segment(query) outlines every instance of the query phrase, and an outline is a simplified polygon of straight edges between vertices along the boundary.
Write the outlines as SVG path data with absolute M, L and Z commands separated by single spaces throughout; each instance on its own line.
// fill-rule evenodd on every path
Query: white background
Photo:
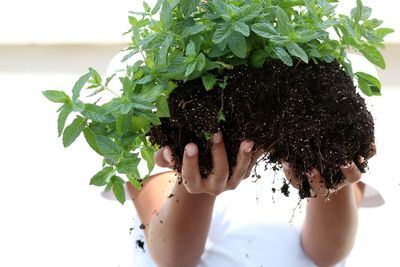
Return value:
M 68 149 L 63 149 L 61 140 L 57 138 L 56 121 L 57 104 L 48 102 L 42 95 L 40 91 L 52 89 L 69 91 L 77 78 L 91 66 L 103 73 L 110 58 L 125 46 L 126 39 L 120 35 L 129 27 L 126 17 L 128 11 L 140 6 L 139 1 L 76 1 L 1 1 L 0 6 L 0 162 L 0 266 L 97 266 L 129 266 L 131 251 L 136 248 L 128 229 L 133 225 L 132 218 L 133 209 L 130 203 L 123 205 L 103 200 L 99 195 L 100 189 L 89 185 L 89 178 L 100 169 L 101 159 L 89 149 L 82 137 Z M 397 252 L 398 244 L 389 245 L 399 240 L 399 228 L 400 179 L 398 169 L 398 159 L 400 127 L 398 118 L 400 111 L 399 99 L 400 29 L 398 18 L 389 1 L 364 1 L 374 8 L 374 15 L 385 19 L 387 25 L 398 29 L 396 34 L 392 36 L 385 52 L 388 67 L 385 72 L 378 71 L 383 83 L 383 96 L 370 100 L 376 121 L 378 156 L 371 161 L 371 174 L 367 178 L 381 191 L 387 203 L 381 208 L 360 210 L 360 231 L 353 255 L 348 259 L 349 266 L 382 266 L 382 261 L 389 262 L 389 266 L 400 266 Z

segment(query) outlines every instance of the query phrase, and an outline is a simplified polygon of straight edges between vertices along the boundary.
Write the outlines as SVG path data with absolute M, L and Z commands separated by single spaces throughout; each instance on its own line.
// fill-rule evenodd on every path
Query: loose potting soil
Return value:
M 300 180 L 299 191 L 301 199 L 310 196 L 308 179 L 305 174 L 313 167 L 321 172 L 326 188 L 333 189 L 343 182 L 343 176 L 339 170 L 340 166 L 353 161 L 361 171 L 365 171 L 367 162 L 359 163 L 359 157 L 368 158 L 374 138 L 374 123 L 362 97 L 357 92 L 353 81 L 337 62 L 329 63 L 320 62 L 307 64 L 300 62 L 295 66 L 290 67 L 277 60 L 266 61 L 262 68 L 255 69 L 244 66 L 237 66 L 232 70 L 226 70 L 218 76 L 221 81 L 226 80 L 225 90 L 216 85 L 214 89 L 206 91 L 200 79 L 184 82 L 180 82 L 168 99 L 171 117 L 161 119 L 161 126 L 153 126 L 150 132 L 150 141 L 163 146 L 170 146 L 175 158 L 175 168 L 180 173 L 182 166 L 182 158 L 185 146 L 190 142 L 196 143 L 199 149 L 199 160 L 201 176 L 207 177 L 212 170 L 211 143 L 209 137 L 218 130 L 222 132 L 231 170 L 234 165 L 241 141 L 252 140 L 255 144 L 252 151 L 264 153 L 261 163 L 279 170 L 281 160 L 287 161 Z M 223 121 L 221 113 L 226 117 Z

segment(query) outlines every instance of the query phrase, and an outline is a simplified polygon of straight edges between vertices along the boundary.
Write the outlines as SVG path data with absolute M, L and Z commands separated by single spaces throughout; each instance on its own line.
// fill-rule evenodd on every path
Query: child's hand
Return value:
M 217 132 L 212 138 L 213 146 L 212 144 L 213 169 L 212 173 L 205 179 L 201 177 L 199 169 L 198 158 L 198 149 L 195 143 L 190 143 L 186 145 L 183 157 L 182 174 L 183 183 L 188 192 L 195 194 L 204 193 L 216 196 L 225 191 L 234 189 L 239 185 L 241 181 L 249 176 L 253 164 L 252 149 L 255 142 L 249 141 L 243 141 L 240 146 L 235 166 L 231 177 L 229 177 L 229 165 L 223 139 L 221 132 Z M 155 163 L 161 167 L 173 168 L 174 164 L 172 158 L 171 151 L 167 146 L 159 150 L 155 156 Z
M 356 165 L 353 161 L 352 161 L 347 164 L 340 167 L 340 169 L 344 177 L 344 182 L 334 189 L 330 189 L 328 190 L 324 184 L 324 180 L 321 175 L 320 171 L 313 167 L 306 175 L 308 179 L 310 186 L 310 193 L 311 197 L 324 197 L 337 191 L 349 185 L 359 182 L 361 178 L 362 174 Z M 283 170 L 287 179 L 295 188 L 299 188 L 299 179 L 295 175 L 293 171 L 288 163 L 282 160 L 281 162 L 283 167 Z M 370 152 L 367 158 L 371 158 L 376 152 L 376 147 L 372 143 Z M 363 164 L 365 160 L 364 158 L 360 157 L 359 162 L 361 164 Z

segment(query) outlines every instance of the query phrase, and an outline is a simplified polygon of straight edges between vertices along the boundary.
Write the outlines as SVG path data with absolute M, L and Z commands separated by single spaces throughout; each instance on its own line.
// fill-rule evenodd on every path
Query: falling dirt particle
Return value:
M 136 242 L 137 249 L 138 248 L 142 249 L 143 252 L 145 252 L 144 247 L 144 241 L 139 239 L 137 239 Z
M 290 193 L 289 190 L 289 184 L 285 182 L 284 183 L 281 188 L 280 190 L 284 195 L 284 196 L 288 197 Z

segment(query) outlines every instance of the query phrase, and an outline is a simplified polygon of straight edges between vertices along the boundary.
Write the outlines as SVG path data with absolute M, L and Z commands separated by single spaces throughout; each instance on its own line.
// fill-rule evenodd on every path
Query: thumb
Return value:
M 166 146 L 161 148 L 155 153 L 154 157 L 155 163 L 160 167 L 164 167 L 171 168 L 171 170 L 174 166 L 174 162 L 171 150 L 168 146 Z

